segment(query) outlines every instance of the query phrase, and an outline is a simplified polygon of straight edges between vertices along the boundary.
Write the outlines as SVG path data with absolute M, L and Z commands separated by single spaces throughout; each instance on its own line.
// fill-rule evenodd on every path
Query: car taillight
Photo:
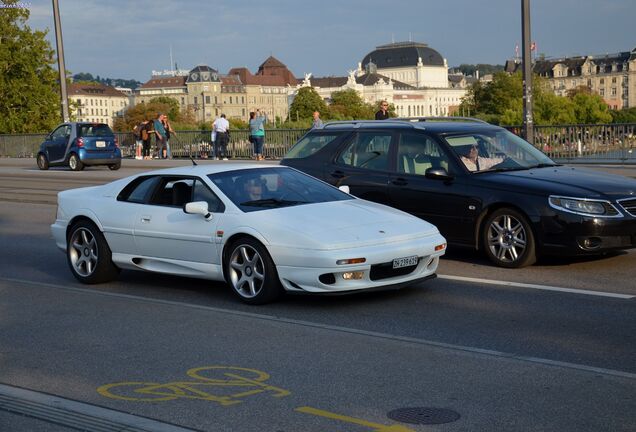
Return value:
M 77 145 L 79 148 L 84 147 L 84 142 L 83 137 L 82 139 L 81 137 L 77 139 Z
M 114 139 L 114 143 L 117 148 L 119 148 L 119 144 L 118 139 L 115 135 Z

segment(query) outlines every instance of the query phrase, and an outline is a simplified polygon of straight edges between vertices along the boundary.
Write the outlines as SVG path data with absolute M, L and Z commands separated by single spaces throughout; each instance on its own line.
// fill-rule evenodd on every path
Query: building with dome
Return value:
M 365 56 L 356 69 L 349 72 L 349 76 L 337 77 L 312 78 L 310 73 L 298 87 L 310 85 L 329 103 L 332 92 L 348 89 L 355 89 L 365 101 L 374 105 L 383 100 L 394 104 L 399 117 L 447 116 L 456 112 L 466 92 L 465 81 L 449 80 L 447 60 L 436 50 L 423 43 L 417 42 L 399 42 L 379 46 Z

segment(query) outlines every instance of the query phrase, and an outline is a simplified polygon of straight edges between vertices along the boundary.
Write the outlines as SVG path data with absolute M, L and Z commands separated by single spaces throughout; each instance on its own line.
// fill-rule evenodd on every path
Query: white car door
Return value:
M 220 265 L 221 261 L 217 243 L 217 237 L 216 228 L 222 215 L 216 202 L 221 203 L 218 199 L 201 180 L 197 179 L 171 176 L 162 178 L 156 192 L 149 202 L 141 207 L 137 215 L 134 228 L 134 236 L 140 255 L 149 258 L 167 259 L 200 263 Z M 201 214 L 188 214 L 183 211 L 183 205 L 187 202 L 208 200 L 208 207 L 214 215 L 212 219 L 208 221 Z

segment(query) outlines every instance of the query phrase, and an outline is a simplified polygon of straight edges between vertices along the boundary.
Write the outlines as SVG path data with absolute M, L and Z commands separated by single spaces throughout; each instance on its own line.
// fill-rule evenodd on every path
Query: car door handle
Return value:
M 151 220 L 151 216 L 147 215 L 143 215 L 142 217 L 141 215 L 141 222 L 144 223 L 149 223 Z
M 341 178 L 345 177 L 345 176 L 344 172 L 338 170 L 331 173 L 331 176 L 335 178 Z
M 404 186 L 408 184 L 408 181 L 402 178 L 398 178 L 393 180 L 392 179 L 392 184 L 396 185 L 397 186 Z

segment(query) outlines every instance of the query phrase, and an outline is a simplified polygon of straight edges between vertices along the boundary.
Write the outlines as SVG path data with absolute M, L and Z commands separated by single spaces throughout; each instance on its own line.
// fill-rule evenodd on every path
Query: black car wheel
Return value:
M 483 230 L 483 240 L 484 248 L 488 257 L 492 262 L 501 267 L 512 268 L 518 268 L 534 264 L 536 261 L 536 247 L 533 233 L 526 217 L 519 212 L 509 208 L 503 208 L 495 211 L 486 219 Z
M 48 170 L 49 166 L 49 162 L 45 154 L 41 153 L 39 154 L 38 154 L 36 159 L 37 165 L 40 170 Z
M 83 170 L 84 166 L 84 165 L 79 158 L 78 154 L 72 153 L 69 158 L 68 165 L 69 163 L 69 168 L 74 171 L 79 171 Z
M 74 276 L 82 283 L 91 284 L 107 282 L 117 277 L 119 270 L 112 261 L 112 253 L 101 231 L 92 222 L 86 221 L 80 221 L 72 226 L 67 241 L 67 262 Z
M 233 290 L 243 302 L 254 305 L 268 303 L 281 295 L 282 289 L 275 266 L 269 254 L 264 246 L 254 239 L 246 237 L 233 242 L 229 247 L 225 262 L 226 270 L 226 278 Z
M 118 170 L 121 168 L 121 162 L 114 164 L 112 164 L 108 165 L 108 168 L 113 171 Z

